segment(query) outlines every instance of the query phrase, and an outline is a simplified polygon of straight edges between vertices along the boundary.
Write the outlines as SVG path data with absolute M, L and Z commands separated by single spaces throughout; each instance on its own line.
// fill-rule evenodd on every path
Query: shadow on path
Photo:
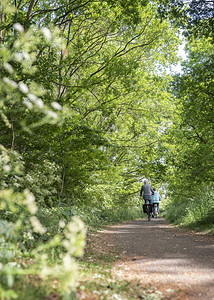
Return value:
M 176 285 L 180 287 L 190 288 L 192 297 L 190 296 L 184 299 L 214 299 L 214 238 L 212 237 L 195 234 L 178 229 L 169 224 L 162 218 L 153 219 L 149 222 L 145 219 L 134 221 L 112 226 L 105 233 L 109 234 L 113 237 L 114 244 L 118 250 L 126 256 L 126 260 L 119 264 L 119 273 L 122 272 L 127 277 L 134 277 L 146 283 L 154 282 L 159 285 Z M 183 299 L 174 297 L 168 299 Z

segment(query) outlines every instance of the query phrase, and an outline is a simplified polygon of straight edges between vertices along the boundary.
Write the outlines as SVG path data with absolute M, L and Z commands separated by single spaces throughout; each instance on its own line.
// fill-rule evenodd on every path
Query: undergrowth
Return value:
M 60 277 L 56 274 L 54 278 L 54 268 L 51 278 L 43 280 L 38 274 L 33 253 L 34 249 L 38 247 L 44 247 L 53 241 L 56 236 L 64 236 L 63 229 L 58 225 L 61 223 L 68 224 L 72 217 L 79 217 L 84 223 L 89 232 L 94 232 L 106 225 L 117 223 L 127 220 L 135 219 L 142 216 L 142 209 L 136 205 L 130 208 L 110 208 L 110 209 L 91 207 L 80 207 L 82 208 L 68 206 L 52 208 L 39 207 L 36 216 L 46 230 L 43 234 L 39 234 L 31 230 L 30 226 L 25 226 L 22 239 L 22 250 L 20 247 L 18 255 L 12 259 L 13 266 L 10 277 L 9 270 L 6 275 L 5 296 L 3 290 L 1 293 L 2 299 L 25 299 L 29 300 L 40 299 L 48 300 L 53 298 L 58 299 L 70 299 L 74 300 L 79 298 L 75 294 L 75 289 L 66 294 L 62 290 Z M 111 273 L 111 264 L 117 258 L 110 255 L 96 254 L 92 250 L 90 256 L 93 256 L 93 261 L 87 254 L 83 260 L 78 261 L 81 277 L 84 282 L 80 281 L 78 291 L 84 291 L 90 294 L 94 291 L 101 295 L 99 299 L 110 299 L 104 297 L 105 295 L 114 297 L 115 293 L 118 294 L 120 289 L 125 291 L 128 286 L 128 282 L 112 282 Z M 48 258 L 49 266 L 54 266 L 60 259 L 63 254 L 64 250 L 59 244 L 46 250 L 46 254 Z M 5 222 L 16 222 L 16 215 L 2 212 L 0 217 L 5 219 Z M 7 256 L 10 251 L 14 251 L 8 243 Z M 3 277 L 0 282 L 3 284 Z M 4 223 L 2 221 L 2 231 Z M 108 285 L 103 283 L 108 281 Z M 84 270 L 87 270 L 84 276 Z M 45 270 L 48 266 L 44 266 Z M 18 273 L 22 270 L 20 275 Z
M 197 191 L 193 191 L 191 196 L 181 196 L 173 197 L 169 200 L 167 202 L 164 208 L 164 212 L 163 216 L 171 222 L 180 226 L 187 227 L 194 230 L 201 231 L 205 231 L 209 233 L 214 234 L 214 190 L 213 186 L 203 186 Z

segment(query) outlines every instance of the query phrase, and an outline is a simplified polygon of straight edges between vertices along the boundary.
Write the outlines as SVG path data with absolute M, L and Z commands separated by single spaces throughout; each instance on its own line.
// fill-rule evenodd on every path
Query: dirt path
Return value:
M 157 292 L 164 299 L 210 299 L 214 299 L 214 237 L 190 232 L 175 228 L 160 217 L 159 219 L 153 219 L 149 222 L 145 219 L 134 221 L 112 226 L 102 233 L 101 243 L 105 246 L 105 251 L 110 251 L 113 247 L 117 251 L 122 254 L 123 259 L 116 263 L 113 271 L 115 275 L 121 279 L 137 281 Z

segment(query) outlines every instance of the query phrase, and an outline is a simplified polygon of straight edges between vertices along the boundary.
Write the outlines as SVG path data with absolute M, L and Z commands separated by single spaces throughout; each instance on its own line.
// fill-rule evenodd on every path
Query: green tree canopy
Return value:
M 162 18 L 170 17 L 171 21 L 180 27 L 184 30 L 184 34 L 191 39 L 192 36 L 196 37 L 200 37 L 204 36 L 207 37 L 211 37 L 213 44 L 214 38 L 214 1 L 210 0 L 185 0 L 187 1 L 179 0 L 161 0 L 157 10 Z
M 112 195 L 113 186 L 117 190 L 118 183 L 126 194 L 136 192 L 139 178 L 152 173 L 151 168 L 155 168 L 157 175 L 162 167 L 160 156 L 156 149 L 161 145 L 161 132 L 169 121 L 173 107 L 170 103 L 170 95 L 166 90 L 168 78 L 162 78 L 160 66 L 167 65 L 176 58 L 174 50 L 178 40 L 168 21 L 160 22 L 156 15 L 156 4 L 148 1 L 72 1 L 62 1 L 53 2 L 36 1 L 22 2 L 9 2 L 12 12 L 4 14 L 5 23 L 1 25 L 3 44 L 13 48 L 17 46 L 13 24 L 18 22 L 23 25 L 27 37 L 37 26 L 43 36 L 42 42 L 35 51 L 29 50 L 33 60 L 30 71 L 26 72 L 19 68 L 19 62 L 7 60 L 16 70 L 16 80 L 21 81 L 31 87 L 32 91 L 35 87 L 35 80 L 40 91 L 39 100 L 36 101 L 37 106 L 44 105 L 63 108 L 58 114 L 61 118 L 62 125 L 44 124 L 41 130 L 35 127 L 35 121 L 41 118 L 39 110 L 32 113 L 29 106 L 33 99 L 25 101 L 27 108 L 18 110 L 16 106 L 5 105 L 5 116 L 13 124 L 12 128 L 2 141 L 5 146 L 12 145 L 24 157 L 26 174 L 31 174 L 33 169 L 46 174 L 51 171 L 45 170 L 47 166 L 56 166 L 51 181 L 36 183 L 46 189 L 48 184 L 56 186 L 45 198 L 45 204 L 69 198 L 72 203 L 88 201 L 88 191 L 92 189 L 104 189 L 99 185 L 101 180 Z M 59 35 L 62 48 L 58 47 L 57 42 L 52 43 L 52 39 Z M 8 127 L 4 125 L 1 132 L 7 133 Z M 41 195 L 35 185 L 34 189 L 41 200 Z M 29 66 L 26 59 L 22 59 L 28 70 Z M 54 121 L 53 111 L 49 116 Z M 36 174 L 36 178 L 42 177 Z

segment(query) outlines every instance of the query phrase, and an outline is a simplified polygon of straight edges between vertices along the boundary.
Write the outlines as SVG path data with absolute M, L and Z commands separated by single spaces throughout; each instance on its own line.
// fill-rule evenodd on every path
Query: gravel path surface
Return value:
M 123 259 L 116 263 L 113 271 L 117 277 L 122 279 L 138 281 L 158 294 L 164 299 L 214 299 L 214 236 L 209 236 L 201 234 L 197 234 L 189 231 L 178 229 L 169 224 L 162 218 L 152 219 L 149 223 L 147 219 L 128 222 L 112 226 L 104 231 L 105 236 L 108 241 L 106 251 L 113 246 L 118 252 L 122 254 Z

